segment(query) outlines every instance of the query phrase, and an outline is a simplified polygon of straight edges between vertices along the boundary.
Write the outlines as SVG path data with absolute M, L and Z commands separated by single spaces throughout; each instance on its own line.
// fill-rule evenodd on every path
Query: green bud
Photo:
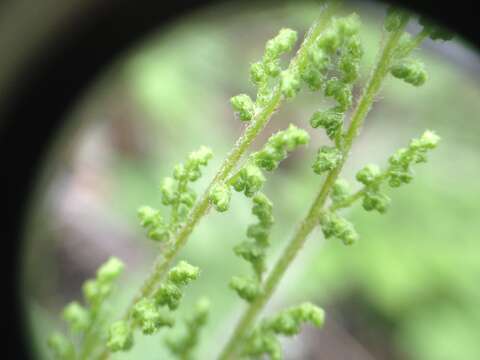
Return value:
M 340 202 L 346 199 L 351 193 L 350 187 L 348 182 L 346 180 L 342 179 L 338 179 L 334 184 L 332 188 L 332 190 L 330 196 L 331 197 L 333 202 L 336 203 Z
M 379 167 L 377 165 L 373 164 L 368 164 L 363 168 L 359 171 L 358 171 L 356 175 L 356 179 L 363 184 L 368 186 L 369 185 L 376 181 L 379 176 L 381 175 L 381 171 Z
M 268 327 L 271 328 L 274 333 L 289 336 L 295 335 L 299 333 L 302 324 L 307 322 L 317 327 L 322 327 L 325 320 L 325 314 L 322 309 L 308 302 L 300 304 L 301 305 L 284 310 L 270 320 L 266 321 Z
M 279 131 L 271 136 L 262 150 L 252 155 L 255 161 L 256 165 L 267 171 L 271 171 L 277 168 L 280 162 L 288 156 L 288 152 L 293 151 L 301 145 L 307 144 L 310 138 L 308 134 L 305 130 L 299 128 L 292 124 L 285 130 Z
M 176 197 L 177 187 L 174 179 L 170 177 L 165 177 L 167 178 L 164 178 L 160 188 L 162 199 L 162 203 L 165 205 L 169 205 L 173 203 L 175 201 Z M 176 167 L 176 173 L 177 177 L 180 177 L 179 171 L 180 172 L 179 167 Z M 183 166 L 181 168 L 183 171 Z
M 197 168 L 201 166 L 206 166 L 213 156 L 213 153 L 211 149 L 205 146 L 201 146 L 198 150 L 194 151 L 189 154 L 187 162 L 189 167 Z
M 126 351 L 130 350 L 132 348 L 134 341 L 132 332 L 127 322 L 122 320 L 114 322 L 110 327 L 108 339 L 107 346 L 111 352 Z
M 261 170 L 258 166 L 254 165 L 247 165 L 241 169 L 232 184 L 233 188 L 237 191 L 240 192 L 244 191 L 245 195 L 248 197 L 252 196 L 261 189 L 266 180 Z
M 335 213 L 327 212 L 322 215 L 320 221 L 321 228 L 324 235 L 326 239 L 335 238 L 339 239 L 346 245 L 352 245 L 358 241 L 358 235 L 352 224 L 348 221 Z
M 234 247 L 234 253 L 238 256 L 242 257 L 245 260 L 249 262 L 254 263 L 259 261 L 263 261 L 265 257 L 265 251 L 264 247 L 255 242 L 249 241 L 244 241 Z
M 298 73 L 294 71 L 290 70 L 286 70 L 281 72 L 281 80 L 280 85 L 282 93 L 286 98 L 292 98 L 296 96 L 300 90 L 300 77 Z
M 367 191 L 363 198 L 362 206 L 366 211 L 370 211 L 375 210 L 382 214 L 386 212 L 390 203 L 390 198 L 386 195 L 382 193 L 378 192 L 371 192 Z
M 142 227 L 147 228 L 153 225 L 155 225 L 162 222 L 162 217 L 159 211 L 148 206 L 143 206 L 138 209 L 137 214 L 138 218 L 140 219 L 140 223 Z
M 234 110 L 238 112 L 240 120 L 245 121 L 250 121 L 253 117 L 255 113 L 255 105 L 252 99 L 248 95 L 244 94 L 240 94 L 231 98 L 230 101 Z
M 196 194 L 190 189 L 188 189 L 188 192 L 182 193 L 181 192 L 180 197 L 179 199 L 180 203 L 184 205 L 189 208 L 193 207 L 194 204 L 196 199 Z
M 297 33 L 293 30 L 286 28 L 282 28 L 276 37 L 268 41 L 266 47 L 266 56 L 269 58 L 277 58 L 283 54 L 291 51 L 297 40 Z
M 327 135 L 332 141 L 341 130 L 343 122 L 343 116 L 345 115 L 336 108 L 332 108 L 324 111 L 316 111 L 310 119 L 310 123 L 313 128 L 321 127 L 325 129 Z
M 395 77 L 403 80 L 406 82 L 415 86 L 419 86 L 423 85 L 426 81 L 428 76 L 424 68 L 423 62 L 415 61 L 404 61 L 391 67 L 391 74 Z
M 195 322 L 200 325 L 202 325 L 206 323 L 207 318 L 210 311 L 211 304 L 208 298 L 202 297 L 196 302 L 194 310 L 195 310 Z
M 276 57 L 275 59 L 271 59 L 267 60 L 264 61 L 264 68 L 267 75 L 273 78 L 276 78 L 281 72 L 280 62 Z
M 171 178 L 168 178 L 164 179 L 164 185 L 168 187 L 172 187 L 176 190 L 175 184 L 174 179 L 175 180 L 180 181 L 188 180 L 189 176 L 189 175 L 186 168 L 184 164 L 178 164 L 176 165 L 175 165 L 173 174 L 174 180 L 173 179 L 171 180 L 167 180 Z M 173 191 L 171 190 L 169 189 L 169 191 Z M 169 204 L 164 204 L 167 205 Z
M 135 304 L 132 314 L 134 319 L 140 324 L 143 334 L 148 335 L 152 334 L 159 330 L 162 327 L 172 327 L 174 323 L 174 320 L 170 313 L 158 308 L 158 307 L 152 299 L 143 298 Z
M 257 281 L 253 279 L 245 277 L 233 276 L 229 284 L 230 288 L 236 291 L 240 297 L 248 302 L 252 302 L 259 295 L 260 291 L 259 285 Z
M 312 166 L 314 172 L 320 175 L 325 172 L 333 170 L 337 165 L 339 165 L 342 160 L 342 153 L 338 149 L 334 147 L 322 146 L 318 151 L 314 164 Z
M 408 17 L 408 16 L 404 11 L 397 9 L 393 7 L 389 7 L 387 11 L 387 14 L 384 25 L 386 31 L 391 32 L 398 30 L 402 24 Z
M 328 68 L 331 63 L 331 58 L 325 51 L 320 48 L 317 48 L 313 47 L 309 49 L 308 54 L 308 58 L 310 63 L 313 67 L 321 72 L 325 72 Z
M 169 271 L 168 275 L 168 279 L 177 285 L 186 285 L 192 281 L 197 279 L 199 275 L 200 271 L 198 267 L 191 265 L 185 261 L 180 261 L 176 266 Z
M 406 184 L 410 183 L 413 179 L 413 176 L 410 169 L 404 170 L 401 169 L 397 170 L 390 170 L 388 180 L 389 186 L 395 188 L 401 186 L 402 184 Z
M 63 317 L 70 327 L 72 331 L 77 332 L 81 332 L 85 331 L 88 327 L 90 323 L 90 315 L 89 311 L 79 304 L 78 302 L 74 301 L 67 305 L 64 309 L 63 313 Z
M 426 162 L 427 158 L 427 152 L 435 148 L 438 144 L 441 138 L 432 131 L 426 130 L 419 139 L 413 139 L 407 148 L 402 148 L 396 151 L 389 159 L 389 166 L 386 173 L 390 187 L 399 187 L 400 185 L 409 183 L 413 178 L 411 167 L 412 164 Z
M 90 305 L 96 306 L 102 302 L 110 293 L 112 289 L 112 284 L 104 284 L 100 283 L 96 280 L 90 279 L 85 282 L 82 289 L 85 298 Z
M 347 110 L 351 106 L 352 102 L 352 94 L 350 86 L 347 84 L 334 77 L 327 82 L 325 89 L 325 96 L 332 97 L 336 100 L 338 104 L 338 108 L 343 112 Z
M 261 224 L 268 226 L 272 225 L 274 220 L 272 213 L 273 205 L 266 195 L 262 193 L 258 193 L 252 198 L 254 205 L 252 209 L 252 213 L 257 216 Z
M 111 283 L 115 279 L 122 273 L 124 269 L 124 265 L 122 261 L 115 257 L 111 257 L 97 270 L 97 278 L 99 282 L 104 283 Z
M 306 83 L 310 90 L 315 91 L 320 90 L 323 84 L 324 80 L 324 74 L 320 71 L 316 69 L 312 66 L 308 66 L 301 74 L 301 79 Z
M 171 233 L 167 226 L 163 225 L 159 225 L 150 229 L 147 234 L 148 238 L 155 241 L 162 242 L 167 242 L 170 238 Z
M 352 83 L 358 78 L 359 74 L 359 63 L 357 62 L 352 61 L 351 58 L 345 57 L 343 57 L 340 62 L 339 67 L 342 74 L 342 80 L 346 83 Z M 347 99 L 347 104 L 349 100 Z
M 334 25 L 338 32 L 340 37 L 350 37 L 357 34 L 359 30 L 361 25 L 359 16 L 355 13 L 354 13 L 346 17 L 339 18 L 334 20 Z
M 357 36 L 354 36 L 347 40 L 347 42 L 345 48 L 346 56 L 350 58 L 354 61 L 358 61 L 363 56 L 364 52 L 362 44 L 360 40 Z
M 282 352 L 280 344 L 275 335 L 270 332 L 254 331 L 248 338 L 244 347 L 242 356 L 244 355 L 250 358 L 261 358 L 263 354 L 267 354 L 270 360 L 283 360 Z
M 247 229 L 247 237 L 254 239 L 259 243 L 266 245 L 264 246 L 268 245 L 268 238 L 270 233 L 270 229 L 269 227 L 264 225 L 265 224 L 258 223 L 260 224 L 254 224 L 250 225 Z
M 426 130 L 419 139 L 413 139 L 410 144 L 409 147 L 413 149 L 424 150 L 431 150 L 436 148 L 441 138 L 434 132 L 429 130 Z
M 264 64 L 260 62 L 255 62 L 257 63 L 253 63 L 250 67 L 250 78 L 253 84 L 257 85 L 257 86 L 265 82 L 267 78 L 267 75 L 265 71 Z
M 258 219 L 259 223 L 250 225 L 247 230 L 247 237 L 255 239 L 255 241 L 245 241 L 234 247 L 235 254 L 250 262 L 259 280 L 265 270 L 265 259 L 266 253 L 265 249 L 269 246 L 269 239 L 270 229 L 274 221 L 272 213 L 273 205 L 264 193 L 258 193 L 252 199 L 253 203 L 252 212 Z M 245 287 L 243 283 L 248 283 L 251 279 L 241 278 L 232 280 L 237 289 L 237 292 L 246 292 L 246 295 L 239 295 L 248 300 L 249 296 L 249 291 L 253 291 L 253 287 L 249 285 Z
M 335 30 L 331 29 L 330 29 L 326 31 L 318 38 L 317 43 L 317 47 L 322 50 L 326 53 L 332 55 L 336 52 L 340 45 L 340 40 L 339 35 Z
M 209 196 L 209 200 L 214 206 L 216 210 L 220 212 L 224 212 L 228 210 L 230 202 L 231 196 L 231 187 L 223 183 L 219 184 L 215 184 L 210 191 Z
M 166 283 L 161 285 L 154 295 L 155 301 L 157 305 L 167 305 L 171 311 L 177 309 L 183 296 L 181 289 L 176 285 L 167 281 Z
M 74 346 L 70 340 L 61 333 L 56 332 L 50 336 L 47 343 L 49 348 L 51 349 L 54 354 L 54 358 L 58 360 L 65 360 L 72 359 L 76 358 Z

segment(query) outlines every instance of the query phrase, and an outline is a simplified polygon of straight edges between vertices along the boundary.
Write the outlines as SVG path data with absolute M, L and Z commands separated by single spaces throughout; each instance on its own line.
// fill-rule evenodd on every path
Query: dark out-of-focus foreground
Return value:
M 272 8 L 237 6 L 209 9 L 171 25 L 118 60 L 73 109 L 67 126 L 52 148 L 32 209 L 25 251 L 25 297 L 39 359 L 47 359 L 46 336 L 61 323 L 59 311 L 70 300 L 81 297 L 80 286 L 111 254 L 119 257 L 128 265 L 112 307 L 119 315 L 149 269 L 159 249 L 145 238 L 136 218 L 136 209 L 142 204 L 160 206 L 159 181 L 170 174 L 172 167 L 201 145 L 209 145 L 216 155 L 196 189 L 203 189 L 244 126 L 233 116 L 228 99 L 239 92 L 254 93 L 248 81 L 248 65 L 262 55 L 265 42 L 282 27 L 297 29 L 302 35 L 318 11 L 313 5 L 291 4 Z M 352 248 L 324 241 L 320 232 L 314 233 L 268 308 L 267 312 L 308 299 L 327 309 L 328 321 L 323 331 L 307 327 L 299 337 L 284 342 L 286 359 L 480 360 L 480 257 L 480 195 L 478 181 L 480 174 L 480 69 L 478 56 L 458 39 L 448 43 L 427 42 L 416 55 L 426 63 L 430 80 L 418 89 L 392 78 L 387 80 L 346 167 L 345 176 L 350 179 L 363 164 L 373 162 L 384 164 L 390 153 L 427 129 L 436 130 L 443 140 L 427 165 L 418 166 L 414 183 L 393 192 L 391 210 L 385 215 L 370 214 L 356 206 L 348 215 L 362 236 L 360 242 Z M 228 336 L 244 304 L 227 286 L 230 276 L 247 272 L 246 264 L 233 254 L 232 247 L 243 239 L 247 225 L 253 221 L 247 201 L 236 196 L 227 214 L 210 213 L 196 229 L 181 257 L 202 268 L 201 279 L 188 288 L 182 313 L 201 295 L 208 295 L 214 308 L 197 359 L 212 359 Z M 263 141 L 271 132 L 285 127 L 291 122 L 308 130 L 312 136 L 311 146 L 291 156 L 267 182 L 266 192 L 274 201 L 275 224 L 270 263 L 275 259 L 299 220 L 303 217 L 321 181 L 310 169 L 315 150 L 328 139 L 307 125 L 311 112 L 326 105 L 319 94 L 304 94 L 281 108 L 259 140 Z M 378 49 L 384 8 L 357 3 L 348 10 L 359 12 L 363 23 L 361 35 L 367 50 L 362 65 L 364 79 Z M 169 359 L 162 347 L 161 335 L 139 338 L 133 351 L 114 359 Z

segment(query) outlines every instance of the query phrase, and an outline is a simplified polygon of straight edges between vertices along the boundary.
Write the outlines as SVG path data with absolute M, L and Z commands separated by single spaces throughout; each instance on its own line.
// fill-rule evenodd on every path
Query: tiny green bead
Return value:
M 331 109 L 320 111 L 315 111 L 310 119 L 310 123 L 313 128 L 321 127 L 325 129 L 328 137 L 333 140 L 341 130 L 342 127 L 344 114 L 335 107 Z
M 189 165 L 193 167 L 206 166 L 213 156 L 213 152 L 210 148 L 205 146 L 201 146 L 198 150 L 191 152 L 188 157 L 187 163 L 189 163 Z
M 142 227 L 146 228 L 150 226 L 158 224 L 162 219 L 161 215 L 159 211 L 149 206 L 143 206 L 138 209 L 137 214 L 138 218 L 140 219 L 140 223 Z
M 125 266 L 121 260 L 115 257 L 111 257 L 97 270 L 97 276 L 98 280 L 102 283 L 110 283 L 120 275 L 123 271 Z
M 224 212 L 228 210 L 230 202 L 231 196 L 231 187 L 224 183 L 218 183 L 220 184 L 215 184 L 212 188 L 209 193 L 209 199 L 213 205 L 216 210 L 220 212 Z
M 234 253 L 242 258 L 247 261 L 252 263 L 256 262 L 265 258 L 265 251 L 264 247 L 260 246 L 258 243 L 250 241 L 244 241 L 234 247 Z
M 148 232 L 147 233 L 147 237 L 152 240 L 160 242 L 166 242 L 170 239 L 170 235 L 171 235 L 170 231 L 167 226 L 162 225 L 161 225 L 154 227 L 150 228 Z
M 229 284 L 230 288 L 236 291 L 240 297 L 248 302 L 252 302 L 259 295 L 260 291 L 259 285 L 256 280 L 247 277 L 233 276 Z
M 377 165 L 373 164 L 368 164 L 363 168 L 357 172 L 356 177 L 357 181 L 358 181 L 365 185 L 369 185 L 376 181 L 379 176 L 381 175 L 381 171 L 379 167 Z
M 351 192 L 349 183 L 346 180 L 342 179 L 338 179 L 334 184 L 330 195 L 334 203 L 337 203 L 342 201 L 347 197 L 349 196 Z
M 121 320 L 115 322 L 110 326 L 109 331 L 109 335 L 108 339 L 107 346 L 111 352 L 127 351 L 131 349 L 134 343 L 133 335 L 128 323 L 125 321 Z
M 160 189 L 161 192 L 162 202 L 164 205 L 168 205 L 172 204 L 175 200 L 176 196 L 176 192 L 177 188 L 176 183 L 174 179 L 170 177 L 167 177 L 163 179 Z M 178 172 L 180 171 L 178 167 L 176 167 L 176 172 L 178 177 L 179 176 Z
M 334 24 L 338 32 L 341 37 L 350 37 L 357 34 L 360 28 L 361 23 L 358 14 L 354 13 L 346 17 L 335 19 Z
M 318 48 L 324 51 L 325 53 L 330 54 L 334 54 L 338 48 L 340 44 L 340 39 L 337 32 L 332 29 L 330 29 L 326 31 L 318 38 L 317 43 Z
M 322 146 L 318 151 L 314 164 L 312 166 L 314 172 L 320 175 L 326 172 L 333 170 L 342 160 L 342 155 L 341 151 L 334 147 Z
M 322 231 L 326 239 L 335 238 L 339 239 L 346 245 L 352 245 L 358 241 L 358 235 L 355 229 L 351 223 L 342 217 L 336 214 L 337 213 L 327 212 L 322 215 L 320 219 L 320 223 Z
M 391 69 L 391 74 L 395 77 L 401 79 L 410 84 L 415 86 L 419 86 L 423 85 L 426 81 L 428 77 L 426 72 L 422 63 L 418 61 L 405 61 L 395 65 Z
M 60 360 L 66 360 L 75 359 L 75 350 L 74 346 L 70 340 L 65 336 L 61 333 L 55 332 L 48 339 L 47 344 L 54 354 L 55 359 Z
M 382 193 L 378 192 L 369 192 L 367 191 L 363 198 L 362 206 L 366 211 L 370 211 L 375 210 L 382 214 L 387 211 L 390 203 L 390 198 L 386 195 Z
M 299 73 L 291 70 L 282 71 L 280 85 L 282 93 L 286 98 L 292 98 L 296 96 L 300 90 L 301 86 Z
M 255 105 L 252 99 L 248 95 L 244 94 L 240 94 L 231 98 L 230 101 L 234 110 L 239 114 L 240 120 L 245 121 L 250 121 L 253 117 L 255 113 Z
M 178 307 L 183 296 L 181 289 L 176 285 L 167 281 L 166 283 L 160 285 L 160 286 L 153 296 L 157 305 L 167 305 L 170 310 L 174 310 Z
M 75 301 L 67 305 L 64 309 L 63 313 L 63 317 L 68 323 L 73 332 L 83 332 L 88 328 L 91 321 L 89 311 L 84 307 Z
M 139 322 L 142 330 L 143 334 L 147 335 L 151 335 L 157 331 L 162 327 L 172 327 L 174 323 L 174 319 L 169 313 L 158 308 L 158 307 L 152 299 L 143 298 L 135 304 L 132 314 L 134 319 Z
M 187 262 L 182 260 L 174 267 L 169 271 L 168 275 L 168 279 L 177 285 L 186 285 L 192 281 L 197 279 L 201 270 L 197 267 L 192 265 Z
M 393 7 L 389 7 L 387 11 L 387 14 L 384 25 L 385 29 L 389 32 L 392 32 L 398 30 L 403 22 L 408 16 L 404 11 L 397 9 Z
M 258 85 L 259 85 L 265 82 L 267 74 L 266 75 L 264 64 L 261 62 L 254 62 L 250 67 L 250 78 L 253 84 Z
M 294 45 L 297 40 L 297 33 L 293 30 L 286 28 L 282 28 L 276 37 L 268 41 L 266 47 L 266 56 L 272 58 L 277 58 L 283 54 L 292 50 Z

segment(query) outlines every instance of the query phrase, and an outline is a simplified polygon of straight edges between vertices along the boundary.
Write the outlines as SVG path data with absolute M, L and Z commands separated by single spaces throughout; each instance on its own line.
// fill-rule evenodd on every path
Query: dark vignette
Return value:
M 6 211 L 1 218 L 1 231 L 3 243 L 2 263 L 5 267 L 4 273 L 3 300 L 7 301 L 3 307 L 5 316 L 1 322 L 5 336 L 2 341 L 7 344 L 7 359 L 28 359 L 33 357 L 28 348 L 28 335 L 25 330 L 21 299 L 18 287 L 21 274 L 17 266 L 26 210 L 45 154 L 51 141 L 62 127 L 65 116 L 82 93 L 107 66 L 114 60 L 116 56 L 151 32 L 185 14 L 206 5 L 213 5 L 220 0 L 182 0 L 163 2 L 156 0 L 99 0 L 90 2 L 77 11 L 68 25 L 50 36 L 33 56 L 25 60 L 27 65 L 16 69 L 15 84 L 9 87 L 7 92 L 0 94 L 1 100 L 6 105 L 0 115 L 0 184 Z M 455 4 L 425 1 L 397 0 L 396 4 L 424 14 L 454 30 L 478 48 L 480 44 L 480 33 L 476 27 L 474 16 L 473 2 L 458 0 Z

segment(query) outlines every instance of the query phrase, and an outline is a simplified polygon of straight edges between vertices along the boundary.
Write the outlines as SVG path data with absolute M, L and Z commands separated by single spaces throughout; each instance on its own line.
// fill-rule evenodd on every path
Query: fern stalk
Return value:
M 288 245 L 280 256 L 266 280 L 263 289 L 262 294 L 255 299 L 246 310 L 240 319 L 230 339 L 221 353 L 218 359 L 223 360 L 233 359 L 238 348 L 260 313 L 274 292 L 286 271 L 301 249 L 309 235 L 317 225 L 329 193 L 339 175 L 348 156 L 354 140 L 357 136 L 379 90 L 383 80 L 388 73 L 395 50 L 404 31 L 409 18 L 405 17 L 400 27 L 395 31 L 389 34 L 379 56 L 378 61 L 372 72 L 361 97 L 352 116 L 350 125 L 345 136 L 342 160 L 328 175 L 323 184 L 306 217 L 301 221 L 300 225 Z
M 129 320 L 134 306 L 138 301 L 151 295 L 162 280 L 171 266 L 176 257 L 186 244 L 190 235 L 198 223 L 207 213 L 211 206 L 209 199 L 209 194 L 211 189 L 218 184 L 225 182 L 235 169 L 236 166 L 257 136 L 265 127 L 284 99 L 280 87 L 277 85 L 270 100 L 255 117 L 246 128 L 241 137 L 237 140 L 236 144 L 225 159 L 211 182 L 201 197 L 192 210 L 187 219 L 177 232 L 172 240 L 172 246 L 168 249 L 156 259 L 149 276 L 145 280 L 136 295 L 127 309 L 123 318 L 125 320 Z M 324 7 L 320 15 L 308 31 L 303 42 L 289 66 L 289 69 L 296 67 L 302 68 L 307 60 L 308 50 L 315 45 L 315 41 L 318 36 L 327 26 L 335 7 L 334 5 L 329 5 Z M 99 358 L 104 359 L 108 358 L 109 353 L 106 348 Z M 134 327 L 135 323 L 131 321 L 131 326 Z

